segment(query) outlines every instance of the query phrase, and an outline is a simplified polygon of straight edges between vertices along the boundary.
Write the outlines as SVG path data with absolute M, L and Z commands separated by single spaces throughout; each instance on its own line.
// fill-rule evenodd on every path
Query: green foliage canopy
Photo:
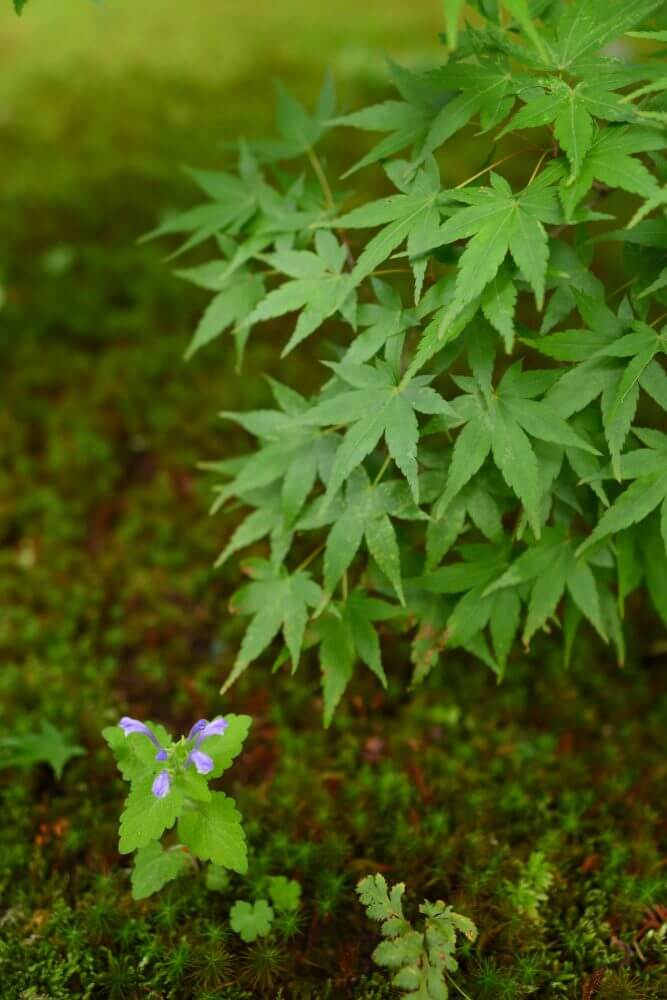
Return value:
M 327 724 L 360 661 L 386 683 L 377 627 L 411 633 L 416 681 L 434 667 L 445 648 L 462 647 L 501 676 L 520 633 L 525 644 L 541 629 L 561 628 L 566 659 L 584 620 L 624 658 L 623 609 L 629 595 L 642 586 L 667 622 L 667 436 L 659 429 L 667 409 L 667 326 L 666 118 L 664 62 L 613 54 L 609 44 L 631 33 L 656 46 L 666 41 L 667 10 L 662 0 L 507 0 L 447 1 L 448 52 L 443 65 L 421 73 L 390 65 L 397 97 L 338 117 L 329 80 L 312 115 L 280 88 L 276 141 L 240 143 L 237 172 L 190 171 L 207 200 L 160 225 L 153 235 L 181 234 L 183 251 L 203 243 L 216 250 L 209 261 L 179 273 L 215 293 L 187 350 L 190 355 L 229 331 L 240 363 L 250 329 L 288 315 L 297 317 L 281 353 L 288 354 L 312 336 L 326 337 L 326 375 L 313 396 L 271 379 L 274 408 L 222 415 L 238 423 L 255 441 L 248 454 L 209 465 L 222 479 L 213 509 L 245 508 L 220 561 L 267 540 L 266 558 L 249 561 L 251 580 L 232 600 L 233 610 L 252 616 L 228 685 L 268 648 L 281 629 L 295 670 L 304 647 L 318 647 Z M 372 201 L 333 186 L 320 146 L 336 127 L 382 136 L 344 176 L 372 167 L 383 172 L 388 193 Z M 485 148 L 471 177 L 456 176 L 456 152 L 473 132 Z M 605 279 L 608 253 L 624 251 L 628 281 L 616 288 Z

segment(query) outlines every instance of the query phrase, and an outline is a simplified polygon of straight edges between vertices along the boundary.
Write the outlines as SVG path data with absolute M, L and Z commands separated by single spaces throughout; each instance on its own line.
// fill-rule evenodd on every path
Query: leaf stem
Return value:
M 391 456 L 387 455 L 378 473 L 373 481 L 373 486 L 377 485 L 382 478 L 391 460 Z
M 495 161 L 469 177 L 455 186 L 453 190 L 458 190 L 505 162 L 519 155 L 524 151 L 520 150 L 509 154 Z
M 465 999 L 466 1000 L 471 1000 L 470 996 L 463 990 L 453 978 L 445 968 L 444 972 L 448 980 Z
M 301 571 L 307 567 L 320 553 L 324 548 L 326 544 L 325 541 L 319 545 L 297 566 L 294 572 L 296 573 Z
M 544 150 L 533 171 L 526 186 L 528 187 L 532 183 L 540 169 L 544 160 L 548 154 L 550 150 Z
M 325 198 L 327 206 L 332 211 L 335 207 L 335 203 L 332 191 L 321 163 L 320 159 L 312 148 L 308 146 L 307 153 L 309 161 L 317 178 Z

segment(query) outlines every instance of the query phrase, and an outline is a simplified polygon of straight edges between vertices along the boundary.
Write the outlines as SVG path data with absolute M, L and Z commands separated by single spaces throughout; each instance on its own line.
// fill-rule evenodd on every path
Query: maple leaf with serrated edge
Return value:
M 519 624 L 520 602 L 517 594 L 505 595 L 499 601 L 496 595 L 486 593 L 488 586 L 502 574 L 507 566 L 510 551 L 507 543 L 501 541 L 495 544 L 474 544 L 458 546 L 457 551 L 464 559 L 460 562 L 452 563 L 405 582 L 407 587 L 439 595 L 460 595 L 447 616 L 444 640 L 447 646 L 471 649 L 499 675 L 503 674 L 507 658 Z M 496 659 L 489 654 L 482 632 L 489 626 Z
M 566 531 L 556 528 L 546 528 L 541 539 L 518 558 L 500 578 L 487 588 L 486 595 L 490 595 L 508 587 L 516 587 L 530 582 L 532 586 L 522 640 L 527 645 L 535 633 L 555 614 L 556 608 L 566 591 L 578 608 L 606 642 L 607 636 L 601 609 L 600 596 L 595 572 L 588 560 L 576 555 L 577 542 L 570 537 Z
M 278 574 L 267 560 L 255 559 L 248 561 L 245 567 L 253 578 L 251 583 L 247 584 L 235 593 L 230 604 L 231 611 L 254 615 L 245 632 L 233 669 L 221 689 L 222 694 L 234 683 L 252 661 L 262 654 L 281 629 L 290 653 L 293 671 L 297 667 L 302 646 L 304 632 L 309 615 L 308 608 L 318 606 L 322 595 L 321 589 L 305 571 L 298 570 L 291 574 L 284 572 Z
M 574 292 L 578 307 L 590 329 L 560 331 L 540 338 L 526 338 L 528 343 L 542 353 L 557 360 L 577 363 L 561 376 L 547 394 L 546 401 L 561 417 L 567 419 L 601 395 L 602 422 L 616 476 L 620 479 L 620 459 L 622 448 L 635 416 L 641 388 L 659 401 L 661 368 L 655 358 L 659 353 L 667 351 L 665 330 L 659 333 L 645 323 L 634 320 L 628 326 L 601 301 Z
M 398 290 L 377 278 L 372 278 L 372 286 L 376 301 L 360 304 L 357 310 L 357 323 L 360 330 L 347 350 L 342 360 L 351 363 L 359 364 L 370 360 L 389 344 L 396 341 L 412 327 L 418 324 L 420 315 L 417 311 L 405 308 Z M 424 306 L 424 298 L 419 305 Z
M 304 421 L 314 426 L 351 424 L 337 451 L 327 485 L 327 498 L 331 499 L 351 473 L 377 445 L 383 436 L 391 457 L 407 480 L 417 504 L 419 494 L 417 456 L 417 447 L 419 435 L 417 413 L 455 417 L 457 412 L 428 384 L 432 378 L 421 376 L 407 381 L 400 378 L 392 367 L 384 361 L 376 361 L 374 366 L 330 363 L 343 389 L 317 404 L 305 414 Z
M 254 217 L 259 208 L 262 195 L 270 191 L 253 155 L 245 144 L 240 144 L 237 175 L 224 171 L 211 171 L 186 168 L 186 173 L 210 200 L 184 212 L 170 216 L 162 223 L 142 237 L 143 241 L 167 235 L 191 234 L 177 251 L 179 255 L 221 233 L 234 236 Z
M 580 546 L 578 552 L 582 553 L 603 539 L 643 520 L 659 506 L 661 531 L 665 552 L 659 558 L 667 558 L 667 435 L 657 430 L 633 427 L 633 433 L 647 447 L 629 452 L 620 457 L 620 478 L 635 480 L 617 498 L 603 514 L 591 534 Z
M 541 526 L 538 464 L 530 437 L 565 447 L 575 447 L 597 455 L 597 450 L 584 439 L 546 401 L 537 401 L 554 380 L 554 372 L 523 372 L 521 361 L 509 368 L 496 387 L 492 388 L 491 377 L 493 357 L 480 341 L 481 357 L 473 367 L 477 369 L 475 378 L 455 377 L 457 384 L 467 393 L 453 400 L 464 424 L 455 441 L 446 487 L 437 507 L 441 515 L 459 492 L 483 465 L 489 454 L 506 482 L 523 504 L 535 534 L 539 537 Z
M 554 136 L 569 159 L 571 171 L 570 178 L 567 183 L 572 183 L 580 172 L 583 160 L 593 141 L 595 133 L 595 119 L 616 122 L 635 121 L 639 116 L 634 107 L 621 96 L 601 89 L 595 82 L 586 81 L 570 84 L 556 76 L 540 82 L 541 86 L 530 93 L 530 99 L 512 118 L 500 133 L 500 137 L 511 131 L 553 125 Z
M 441 191 L 438 165 L 433 158 L 429 158 L 422 169 L 418 170 L 414 178 L 403 181 L 400 177 L 401 162 L 394 166 L 391 177 L 401 188 L 401 193 L 377 200 L 340 216 L 331 223 L 338 228 L 347 229 L 384 227 L 366 244 L 344 286 L 346 291 L 355 287 L 381 264 L 406 240 L 409 259 L 417 258 L 413 264 L 415 276 L 415 301 L 419 300 L 425 269 L 425 253 L 436 244 L 441 220 L 441 206 L 448 196 Z
M 510 254 L 520 272 L 533 290 L 538 308 L 542 308 L 548 259 L 548 239 L 544 223 L 556 224 L 563 221 L 555 185 L 563 173 L 556 163 L 541 172 L 520 193 L 515 194 L 506 180 L 492 172 L 489 187 L 468 187 L 449 193 L 450 198 L 468 205 L 452 214 L 441 227 L 435 247 L 467 238 L 468 242 L 460 258 L 456 278 L 456 294 L 447 318 L 452 318 L 481 293 L 496 276 L 503 261 Z
M 574 63 L 590 53 L 600 50 L 606 44 L 644 21 L 647 17 L 661 6 L 663 0 L 635 0 L 630 5 L 624 0 L 578 0 L 578 2 L 564 6 L 560 12 L 557 24 L 554 51 L 555 64 L 564 70 L 571 68 Z
M 243 499 L 258 508 L 238 527 L 217 561 L 219 566 L 233 553 L 272 532 L 286 532 L 294 524 L 316 480 L 327 481 L 336 449 L 335 438 L 319 429 L 304 425 L 301 419 L 308 409 L 308 401 L 298 393 L 274 380 L 270 380 L 272 390 L 280 409 L 251 411 L 243 413 L 222 413 L 224 417 L 235 421 L 266 444 L 252 454 L 231 462 L 208 463 L 207 468 L 214 472 L 233 473 L 232 481 L 218 489 L 213 511 L 219 511 L 231 496 Z M 279 483 L 281 492 L 275 493 Z
M 315 251 L 282 249 L 266 256 L 267 262 L 275 269 L 289 278 L 266 295 L 250 313 L 246 320 L 246 326 L 278 317 L 302 309 L 295 328 L 282 352 L 282 357 L 321 326 L 325 319 L 338 309 L 350 319 L 354 305 L 354 291 L 349 285 L 349 281 L 343 270 L 346 258 L 346 249 L 333 234 L 320 229 L 315 236 Z
M 593 138 L 581 160 L 577 175 L 571 182 L 561 188 L 561 197 L 567 219 L 571 219 L 577 205 L 588 193 L 596 181 L 612 188 L 619 188 L 630 193 L 650 199 L 659 193 L 658 182 L 645 165 L 637 158 L 637 154 L 662 149 L 667 143 L 664 132 L 644 127 L 628 126 L 607 127 Z
M 333 123 L 367 130 L 391 133 L 347 172 L 346 176 L 364 167 L 394 155 L 408 147 L 413 147 L 414 153 L 411 159 L 416 166 L 465 126 L 479 113 L 489 126 L 494 120 L 502 120 L 511 110 L 513 80 L 502 63 L 489 59 L 475 65 L 453 62 L 437 69 L 416 73 L 390 62 L 392 79 L 403 100 L 388 101 L 338 118 Z
M 280 82 L 276 83 L 277 98 L 276 125 L 280 138 L 275 140 L 255 141 L 251 143 L 251 147 L 261 160 L 267 162 L 289 160 L 310 152 L 324 136 L 331 126 L 331 120 L 335 112 L 336 98 L 333 77 L 327 73 L 314 112 L 310 114 L 303 105 L 293 97 Z
M 447 478 L 445 473 L 438 477 L 439 490 L 436 501 L 432 507 L 427 527 L 426 544 L 427 568 L 432 569 L 438 564 L 466 529 L 467 518 L 489 541 L 497 542 L 503 535 L 502 510 L 494 496 L 487 477 L 480 471 L 469 484 L 463 487 L 454 500 L 443 505 L 441 499 L 444 493 Z
M 245 346 L 251 329 L 245 320 L 265 294 L 265 286 L 262 276 L 254 272 L 244 265 L 230 267 L 231 256 L 190 268 L 177 271 L 178 276 L 208 290 L 216 292 L 202 316 L 185 353 L 185 358 L 189 359 L 199 350 L 220 336 L 225 330 L 230 329 L 236 343 L 237 359 L 237 369 L 241 367 Z
M 42 720 L 38 731 L 12 734 L 0 738 L 0 767 L 30 767 L 37 763 L 45 763 L 49 765 L 58 779 L 62 778 L 62 773 L 68 761 L 86 753 L 82 747 L 68 742 L 64 734 L 49 722 Z
M 361 590 L 353 590 L 341 602 L 329 602 L 325 612 L 317 619 L 316 629 L 320 642 L 319 649 L 324 707 L 324 726 L 329 727 L 335 710 L 353 675 L 354 667 L 358 660 L 364 662 L 386 688 L 387 680 L 382 663 L 380 645 L 373 622 L 394 618 L 397 614 L 397 608 L 381 600 L 370 597 Z
M 333 524 L 328 534 L 324 554 L 324 589 L 327 594 L 331 594 L 354 559 L 364 538 L 369 552 L 403 601 L 401 578 L 400 552 L 392 519 L 426 520 L 428 516 L 416 507 L 408 486 L 404 481 L 371 482 L 363 465 L 353 469 L 337 502 L 327 503 L 325 498 L 316 499 L 298 523 L 297 528 L 301 531 Z

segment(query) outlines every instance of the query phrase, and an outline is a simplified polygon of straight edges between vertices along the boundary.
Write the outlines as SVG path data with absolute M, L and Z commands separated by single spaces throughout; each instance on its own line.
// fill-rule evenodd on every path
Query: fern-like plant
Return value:
M 239 364 L 250 332 L 261 325 L 287 355 L 316 336 L 326 359 L 321 388 L 311 395 L 270 378 L 273 407 L 223 416 L 245 429 L 254 443 L 246 454 L 209 465 L 220 477 L 214 511 L 245 509 L 220 556 L 219 564 L 250 548 L 249 581 L 233 598 L 232 608 L 250 620 L 226 688 L 282 634 L 294 670 L 305 647 L 318 648 L 327 724 L 360 662 L 386 684 L 377 627 L 411 634 L 416 681 L 432 669 L 445 649 L 462 648 L 501 676 L 519 636 L 525 647 L 539 630 L 560 629 L 566 660 L 583 621 L 624 658 L 624 604 L 640 588 L 667 622 L 667 377 L 663 363 L 667 345 L 666 78 L 659 46 L 667 40 L 667 9 L 663 0 L 446 0 L 448 51 L 432 70 L 416 72 L 391 64 L 395 97 L 338 117 L 330 80 L 311 114 L 283 89 L 278 90 L 277 139 L 240 143 L 236 171 L 190 171 L 206 200 L 160 225 L 153 235 L 181 235 L 184 250 L 207 243 L 211 259 L 179 274 L 213 293 L 187 354 L 206 348 L 224 332 L 232 334 Z M 321 144 L 341 158 L 352 129 L 381 136 L 337 185 Z M 382 197 L 364 201 L 348 184 L 365 167 L 386 189 Z M 221 368 L 228 353 L 218 344 Z M 635 46 L 650 54 L 636 60 Z M 474 169 L 460 168 L 473 155 Z
M 369 918 L 381 923 L 381 932 L 384 939 L 373 952 L 373 959 L 379 965 L 394 970 L 393 984 L 413 1000 L 448 1000 L 448 984 L 451 980 L 450 974 L 459 968 L 455 953 L 459 933 L 472 943 L 477 938 L 477 930 L 473 922 L 440 900 L 434 903 L 423 901 L 418 910 L 425 917 L 422 930 L 415 929 L 403 912 L 402 900 L 405 889 L 404 883 L 398 883 L 389 889 L 383 876 L 379 874 L 362 878 L 356 889 Z

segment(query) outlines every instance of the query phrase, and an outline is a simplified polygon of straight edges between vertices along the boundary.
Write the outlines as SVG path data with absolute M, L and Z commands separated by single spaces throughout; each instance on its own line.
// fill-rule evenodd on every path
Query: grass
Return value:
M 185 366 L 181 357 L 203 298 L 170 276 L 159 247 L 135 243 L 167 206 L 188 204 L 189 188 L 174 168 L 181 160 L 212 165 L 223 156 L 216 143 L 242 131 L 267 130 L 269 80 L 280 73 L 303 95 L 313 92 L 325 61 L 333 66 L 350 107 L 382 91 L 380 64 L 363 56 L 370 46 L 414 51 L 438 29 L 436 5 L 397 3 L 357 6 L 242 5 L 153 3 L 90 5 L 32 0 L 20 22 L 4 10 L 0 22 L 4 71 L 0 259 L 4 405 L 0 413 L 0 730 L 30 731 L 46 718 L 87 750 L 57 780 L 46 767 L 0 771 L 1 999 L 26 1000 L 100 997 L 247 1000 L 251 998 L 389 1000 L 395 995 L 369 959 L 377 934 L 355 899 L 354 883 L 370 871 L 406 882 L 412 902 L 442 897 L 478 923 L 480 942 L 463 954 L 458 982 L 473 999 L 659 1000 L 667 989 L 664 836 L 666 691 L 659 643 L 634 633 L 628 667 L 619 672 L 596 643 L 583 640 L 568 674 L 549 640 L 512 662 L 504 685 L 455 656 L 418 691 L 406 694 L 407 649 L 387 649 L 392 681 L 386 694 L 359 682 L 328 733 L 322 730 L 316 668 L 306 662 L 294 682 L 257 668 L 221 704 L 217 690 L 233 659 L 240 627 L 225 611 L 237 568 L 216 573 L 210 568 L 229 527 L 207 517 L 208 483 L 194 468 L 199 459 L 233 452 L 237 441 L 215 416 L 220 409 L 255 405 L 263 392 L 257 371 L 278 370 L 273 345 L 259 334 L 250 349 L 246 378 L 234 375 L 225 344 Z M 132 902 L 125 861 L 117 855 L 117 820 L 124 792 L 99 730 L 126 712 L 186 730 L 193 718 L 223 710 L 249 712 L 255 719 L 247 749 L 227 783 L 246 819 L 252 846 L 250 873 L 208 890 L 202 874 L 182 880 L 151 901 Z M 265 939 L 245 946 L 228 926 L 233 900 L 260 898 L 275 873 L 298 879 L 303 888 L 300 911 Z M 287 379 L 309 377 L 291 361 Z

